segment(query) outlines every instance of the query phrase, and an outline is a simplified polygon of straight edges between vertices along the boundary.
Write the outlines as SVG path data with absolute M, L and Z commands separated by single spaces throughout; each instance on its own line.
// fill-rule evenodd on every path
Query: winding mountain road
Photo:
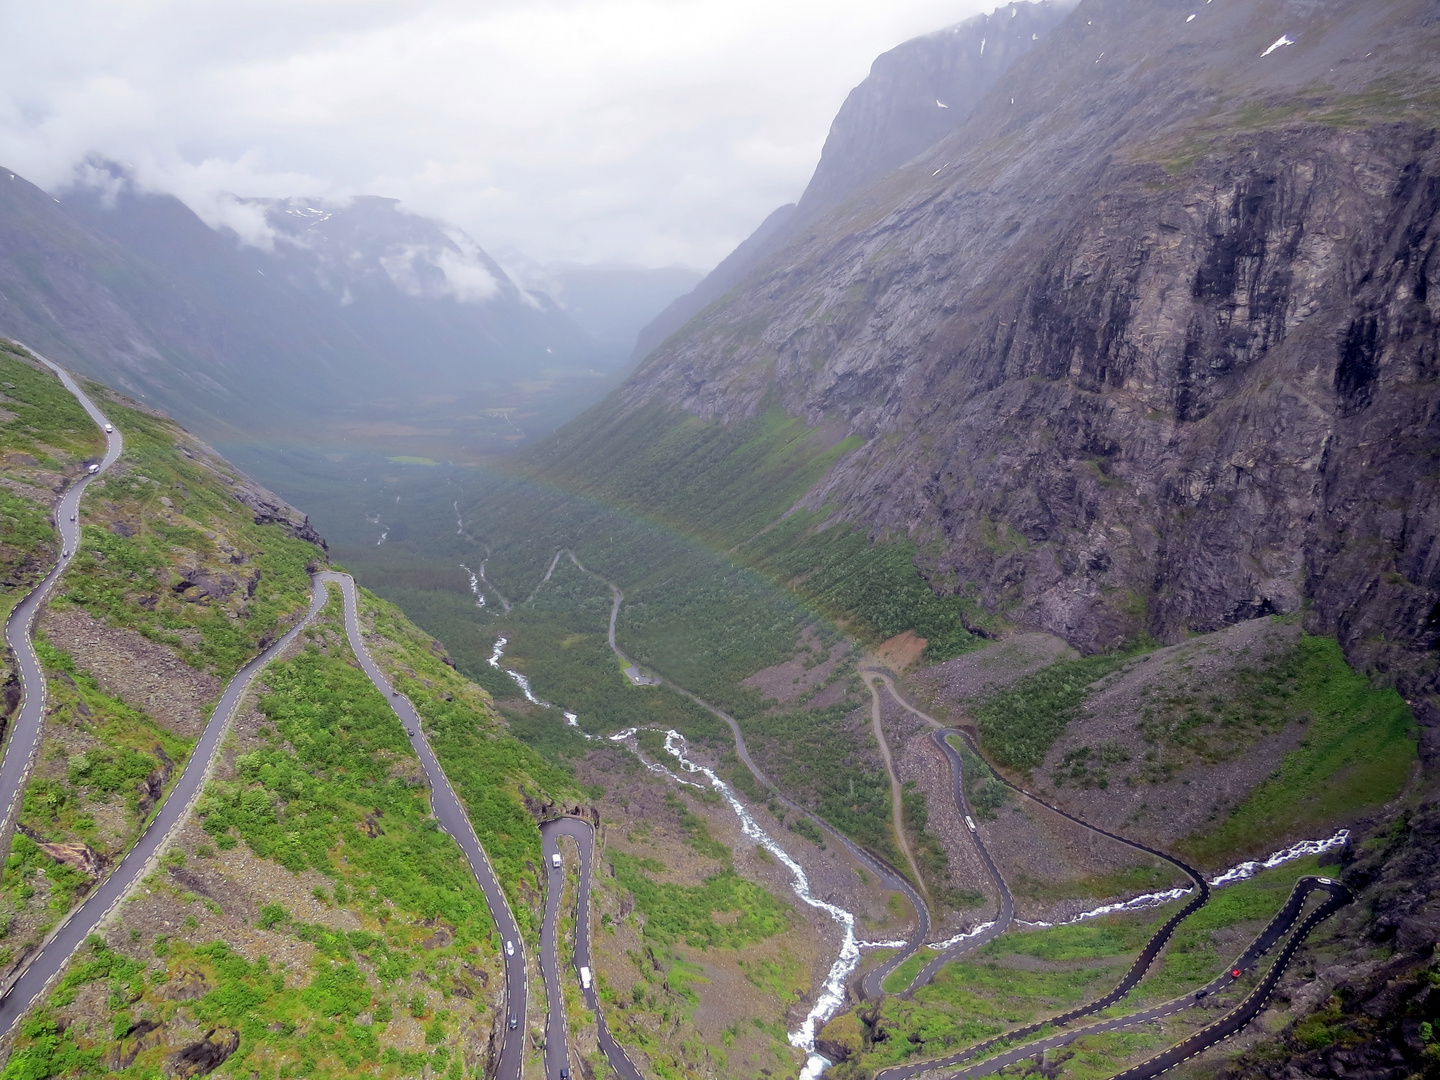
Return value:
M 5 989 L 0 1002 L 0 1040 L 64 969 L 72 954 L 153 867 L 157 858 L 197 801 L 234 714 L 254 678 L 304 629 L 326 604 L 325 591 L 316 588 L 305 616 L 279 639 L 243 667 L 226 686 L 206 726 L 187 759 L 180 776 L 141 836 L 105 879 L 51 934 Z
M 318 593 L 327 582 L 339 586 L 344 601 L 344 619 L 349 643 L 365 674 L 384 696 L 399 717 L 431 785 L 431 808 L 441 829 L 457 841 L 486 899 L 500 936 L 506 942 L 513 942 L 513 955 L 501 949 L 506 973 L 507 1020 L 496 1077 L 502 1080 L 519 1080 L 523 1064 L 528 977 L 524 945 L 513 912 L 467 814 L 425 736 L 420 716 L 408 698 L 396 691 L 372 658 L 364 642 L 358 616 L 358 598 L 353 577 L 337 571 L 323 571 L 315 575 Z
M 573 966 L 577 973 L 581 967 L 591 969 L 589 903 L 595 834 L 590 822 L 567 816 L 545 822 L 541 826 L 543 850 L 547 873 L 546 905 L 540 940 L 540 967 L 546 986 L 548 1007 L 545 1056 L 545 1077 L 554 1080 L 569 1063 L 568 1036 L 558 953 L 558 928 L 565 873 L 564 867 L 554 868 L 552 857 L 560 852 L 559 837 L 568 836 L 575 840 L 579 850 L 579 869 Z M 595 1016 L 599 1044 L 614 1072 L 623 1080 L 644 1080 L 640 1071 L 608 1029 L 598 996 L 598 989 L 592 976 L 591 986 L 581 988 L 582 999 Z
M 55 520 L 60 537 L 61 555 L 52 569 L 13 610 L 5 624 L 5 640 L 17 660 L 22 688 L 22 703 L 11 725 L 0 762 L 0 799 L 4 799 L 4 810 L 0 814 L 0 836 L 12 825 L 23 791 L 24 784 L 40 742 L 46 699 L 46 683 L 31 637 L 37 615 L 58 580 L 75 556 L 80 538 L 79 502 L 93 478 L 109 469 L 123 451 L 123 437 L 118 430 L 105 431 L 113 426 L 68 372 L 32 351 L 31 355 L 53 371 L 106 436 L 106 450 L 95 473 L 84 473 L 63 495 L 55 508 Z
M 929 901 L 930 897 L 907 836 L 904 824 L 903 789 L 896 773 L 892 756 L 884 730 L 882 716 L 881 699 L 873 679 L 866 678 L 865 682 L 871 696 L 871 717 L 872 729 L 891 788 L 892 830 L 898 847 L 909 865 L 914 881 Z
M 1312 883 L 1328 892 L 1326 900 L 1312 911 L 1295 930 L 1264 976 L 1245 999 L 1219 1019 L 1158 1055 L 1117 1074 L 1114 1080 L 1150 1080 L 1213 1046 L 1243 1029 L 1263 1010 L 1289 963 L 1309 935 L 1320 923 L 1353 901 L 1353 896 L 1345 886 L 1326 878 L 1306 878 L 1297 883 L 1296 893 L 1306 884 Z M 1237 965 L 1244 966 L 1244 957 Z M 1190 995 L 1192 1004 L 1197 995 Z
M 1061 1014 L 1015 1028 L 946 1057 L 882 1069 L 876 1073 L 876 1080 L 902 1080 L 962 1063 L 1001 1043 L 1025 1038 L 1046 1027 L 1067 1025 L 1108 1008 L 1123 998 L 1142 980 L 1181 922 L 1207 903 L 1212 889 L 1202 873 L 1176 857 L 1094 825 L 1051 804 L 994 771 L 993 775 L 1007 787 L 1042 807 L 1085 828 L 1175 866 L 1196 884 L 1195 895 L 1156 931 L 1121 980 L 1104 996 Z M 954 1077 L 982 1076 L 1085 1035 L 1108 1031 L 1155 1019 L 1189 1006 L 1240 978 L 1293 925 L 1311 891 L 1325 890 L 1330 898 L 1308 918 L 1266 977 L 1271 991 L 1295 950 L 1316 924 L 1352 899 L 1345 887 L 1326 878 L 1307 878 L 1298 883 L 1290 899 L 1232 967 L 1206 987 L 1154 1009 L 1055 1035 L 1011 1049 L 982 1065 L 950 1075 Z M 957 807 L 966 813 L 962 777 L 963 762 L 947 737 L 960 737 L 978 757 L 980 751 L 970 731 L 945 727 L 906 701 L 886 675 L 875 673 L 898 703 L 933 727 L 932 738 L 950 758 Z M 1173 1063 L 1155 1067 L 1162 1071 L 1237 1031 L 1257 1013 L 1270 993 L 1255 997 L 1267 984 L 1265 979 L 1247 1001 L 1254 1009 L 1241 1021 L 1244 1005 L 1153 1061 L 1169 1060 L 1171 1052 L 1186 1051 Z M 949 958 L 943 954 L 928 965 L 906 991 L 907 995 L 929 980 Z M 1008 898 L 1009 892 L 976 831 L 972 835 L 990 870 Z M 1160 1073 L 1130 1073 L 1121 1074 L 1128 1080 L 1142 1080 Z M 1201 1045 L 1196 1041 L 1203 1033 L 1210 1041 Z
M 1226 1015 L 1157 1056 L 1120 1074 L 1115 1080 L 1149 1080 L 1242 1029 L 1262 1010 L 1292 957 L 1315 926 L 1354 899 L 1344 886 L 1327 878 L 1307 877 L 1299 880 L 1288 901 L 1231 967 L 1205 987 L 1151 1008 L 1020 1044 L 981 1064 L 950 1074 L 951 1079 L 984 1076 L 1082 1037 L 1147 1023 L 1180 1011 L 1229 986 L 1254 969 L 1262 955 L 1294 928 L 1288 943 L 1252 992 Z M 1018 794 L 1077 825 L 1176 867 L 1195 884 L 1194 896 L 1155 932 L 1120 981 L 1104 996 L 1063 1013 L 1010 1030 L 947 1057 L 890 1067 L 875 1073 L 875 1080 L 904 1080 L 964 1063 L 997 1046 L 1104 1011 L 1128 995 L 1147 973 L 1183 921 L 1208 903 L 1212 889 L 1202 873 L 1174 856 L 1096 826 L 1038 797 L 995 771 L 995 778 Z M 872 718 L 895 796 L 896 779 L 880 723 L 880 701 L 874 682 L 882 682 L 895 701 L 931 727 L 931 738 L 950 763 L 953 801 L 965 822 L 999 897 L 999 910 L 992 924 L 935 956 L 904 991 L 905 997 L 929 982 L 943 965 L 1005 932 L 1014 918 L 1014 898 L 975 825 L 964 787 L 964 760 L 948 738 L 960 737 L 978 757 L 982 756 L 971 732 L 944 726 L 905 700 L 887 673 L 861 667 L 872 694 Z M 900 871 L 856 846 L 822 819 L 787 798 L 752 760 L 735 718 L 671 681 L 669 685 L 726 723 L 734 739 L 736 754 L 754 777 L 789 808 L 812 819 L 886 883 L 906 893 L 916 908 L 921 928 L 902 951 L 861 980 L 863 997 L 880 997 L 884 978 L 920 947 L 929 931 L 929 909 Z M 547 1075 L 558 1076 L 568 1053 L 555 947 L 556 922 L 564 872 L 552 868 L 541 959 L 551 999 L 551 1027 L 547 1033 Z M 572 551 L 565 551 L 576 567 L 606 584 L 613 593 L 608 642 L 634 682 L 637 669 L 615 642 L 616 622 L 624 595 L 616 585 L 583 566 Z M 588 846 L 581 841 L 581 919 L 587 919 L 589 873 Z M 588 921 L 583 932 L 577 923 L 577 964 L 588 964 Z M 1326 900 L 1300 921 L 1308 897 L 1317 890 L 1326 893 Z M 547 860 L 562 830 L 552 821 L 545 839 Z M 597 1004 L 586 998 L 596 1013 L 603 1039 L 609 1036 Z M 546 574 L 547 581 L 561 553 L 557 553 Z M 628 1080 L 631 1074 L 617 1064 L 616 1069 Z M 902 839 L 902 851 L 915 863 Z
M 974 950 L 1006 932 L 1013 920 L 1015 908 L 1013 895 L 979 834 L 977 828 L 971 831 L 971 838 L 985 866 L 999 897 L 999 907 L 996 917 L 990 925 L 939 953 L 925 965 L 900 996 L 908 998 L 920 987 L 928 984 L 943 966 L 964 954 Z M 942 731 L 932 731 L 931 739 L 945 755 L 950 767 L 952 783 L 952 798 L 959 812 L 967 824 L 975 819 L 964 788 L 964 763 L 959 753 L 948 741 Z
M 295 638 L 324 605 L 324 593 L 317 590 L 303 619 L 242 668 L 226 686 L 173 787 L 137 841 L 103 881 L 47 937 L 10 978 L 0 995 L 0 1040 L 7 1036 L 17 1021 L 63 970 L 71 955 L 148 871 L 176 828 L 192 808 L 208 776 L 230 720 L 254 677 Z M 26 773 L 42 732 L 46 682 L 33 648 L 32 632 L 38 610 L 73 557 L 79 540 L 78 503 L 90 479 L 107 469 L 120 455 L 124 443 L 118 430 L 107 432 L 107 451 L 96 474 L 85 475 L 62 498 L 57 515 L 65 554 L 48 576 L 17 606 L 6 626 L 7 639 L 19 661 L 25 698 L 0 768 L 0 778 L 7 805 L 5 824 L 9 822 L 21 798 Z M 103 430 L 110 423 L 65 371 L 41 357 Z
M 523 945 L 511 910 L 465 812 L 424 736 L 419 716 L 407 698 L 396 692 L 368 654 L 359 625 L 355 585 L 349 575 L 327 570 L 313 576 L 314 587 L 307 612 L 299 622 L 247 664 L 227 684 L 174 786 L 134 846 L 90 895 L 61 922 L 0 993 L 0 1039 L 4 1038 L 64 969 L 72 955 L 146 874 L 194 805 L 210 772 L 232 717 L 256 676 L 293 641 L 328 603 L 328 583 L 340 587 L 348 640 L 362 668 L 401 720 L 432 786 L 431 805 L 440 826 L 457 841 L 484 893 L 502 939 L 514 943 L 514 954 L 505 956 L 507 998 L 516 1027 L 506 1027 L 497 1077 L 519 1080 L 523 1061 L 524 1014 L 528 988 Z M 0 780 L 7 784 L 7 821 L 17 805 L 42 727 L 46 682 L 33 648 L 32 630 L 38 610 L 72 557 L 78 538 L 78 501 L 93 474 L 86 474 L 61 500 L 59 515 L 64 555 L 46 578 L 17 606 L 6 626 L 7 638 L 20 662 L 25 698 L 0 768 Z M 60 377 L 102 427 L 108 423 L 68 375 L 56 368 Z M 102 470 L 118 458 L 123 445 L 118 432 L 112 432 Z
M 1225 972 L 1203 987 L 1147 1009 L 1055 1034 L 1014 1047 L 977 1065 L 948 1074 L 946 1080 L 974 1080 L 1087 1037 L 1130 1028 L 1184 1011 L 1210 996 L 1226 990 L 1254 969 L 1261 958 L 1295 926 L 1293 934 L 1254 989 L 1237 1005 L 1215 1021 L 1156 1056 L 1118 1074 L 1113 1080 L 1149 1080 L 1240 1031 L 1263 1010 L 1292 957 L 1317 925 L 1354 900 L 1348 889 L 1332 879 L 1308 876 L 1298 880 L 1284 906 Z M 984 1041 L 951 1058 L 917 1064 L 918 1071 L 927 1072 L 970 1059 L 1028 1029 L 1018 1029 Z M 1309 897 L 1316 892 L 1324 892 L 1326 899 L 1296 925 Z M 911 1075 L 892 1068 L 876 1073 L 877 1079 Z

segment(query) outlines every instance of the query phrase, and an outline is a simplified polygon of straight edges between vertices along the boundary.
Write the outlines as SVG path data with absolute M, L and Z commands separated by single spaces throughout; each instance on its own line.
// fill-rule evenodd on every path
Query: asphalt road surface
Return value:
M 1107 1008 L 1124 998 L 1144 977 L 1181 922 L 1207 903 L 1210 895 L 1210 885 L 1199 871 L 1170 855 L 1094 826 L 1040 799 L 1011 783 L 996 771 L 995 776 L 1009 787 L 1049 810 L 1102 835 L 1175 865 L 1196 883 L 1196 894 L 1152 936 L 1121 980 L 1102 997 L 1061 1014 L 1044 1018 L 1002 1034 L 947 1057 L 879 1070 L 875 1080 L 905 1080 L 921 1073 L 953 1065 L 982 1053 L 998 1042 L 1024 1038 L 1048 1026 L 1064 1025 Z M 941 729 L 940 735 L 959 735 L 979 754 L 968 732 L 957 729 Z
M 1352 894 L 1342 885 L 1328 878 L 1308 877 L 1298 880 L 1287 902 L 1233 964 L 1206 986 L 1151 1008 L 1060 1033 L 1010 1049 L 978 1065 L 949 1074 L 947 1080 L 984 1077 L 1085 1037 L 1125 1029 L 1181 1012 L 1214 994 L 1225 990 L 1254 969 L 1260 958 L 1295 926 L 1310 895 L 1322 892 L 1326 899 L 1303 919 L 1263 978 L 1239 1004 L 1211 1024 L 1154 1057 L 1117 1075 L 1113 1080 L 1149 1080 L 1243 1029 L 1263 1009 L 1290 960 L 1315 926 L 1352 901 Z M 997 1040 L 989 1040 L 965 1052 L 966 1058 L 981 1053 Z M 933 1061 L 926 1069 L 937 1067 Z M 878 1075 L 889 1076 L 888 1070 Z
M 1150 1080 L 1241 1030 L 1263 1010 L 1290 961 L 1313 929 L 1332 914 L 1353 901 L 1353 896 L 1344 886 L 1329 879 L 1306 878 L 1296 885 L 1296 892 L 1306 883 L 1318 883 L 1328 894 L 1326 900 L 1311 912 L 1296 929 L 1266 974 L 1241 1003 L 1216 1021 L 1160 1054 L 1117 1075 L 1113 1080 Z
M 540 940 L 540 967 L 546 985 L 548 1009 L 544 1074 L 547 1080 L 557 1080 L 563 1067 L 569 1067 L 568 1041 L 558 954 L 558 926 L 565 870 L 553 867 L 552 855 L 560 852 L 558 841 L 563 834 L 572 837 L 578 845 L 580 862 L 577 899 L 576 936 L 573 960 L 574 978 L 580 982 L 579 969 L 585 967 L 595 970 L 590 953 L 589 903 L 594 842 L 594 831 L 590 823 L 578 818 L 564 817 L 541 824 L 541 831 L 547 874 L 546 905 Z M 643 1080 L 642 1074 L 609 1032 L 594 981 L 589 988 L 581 988 L 582 999 L 596 1018 L 599 1045 L 616 1074 L 624 1080 Z M 572 1068 L 571 1077 L 580 1075 Z
M 1288 901 L 1236 962 L 1208 986 L 1154 1008 L 1018 1046 L 982 1064 L 950 1075 L 954 1077 L 980 1077 L 1088 1035 L 1147 1022 L 1194 1005 L 1196 1001 L 1227 987 L 1253 969 L 1259 958 L 1292 928 L 1312 891 L 1325 891 L 1328 899 L 1303 921 L 1269 972 L 1248 998 L 1220 1020 L 1157 1057 L 1123 1074 L 1124 1080 L 1148 1080 L 1239 1030 L 1260 1011 L 1292 955 L 1315 925 L 1352 900 L 1348 890 L 1328 878 L 1305 878 L 1299 882 Z M 997 772 L 996 778 L 1021 795 L 1086 828 L 1165 861 L 1182 870 L 1196 884 L 1196 894 L 1155 933 L 1120 982 L 1101 998 L 1063 1014 L 1010 1030 L 951 1056 L 880 1070 L 875 1080 L 901 1080 L 971 1060 L 1000 1042 L 1026 1037 L 1047 1026 L 1065 1025 L 1109 1007 L 1127 995 L 1147 972 L 1181 922 L 1208 902 L 1211 887 L 1199 871 L 1171 855 L 1094 826 L 1019 787 Z M 959 755 L 946 739 L 950 735 L 961 737 L 979 755 L 972 735 L 967 731 L 944 728 L 905 702 L 888 678 L 883 681 L 899 703 L 936 727 L 931 737 L 950 758 L 955 801 L 963 814 L 967 813 Z M 942 954 L 919 975 L 906 993 L 927 982 L 949 957 Z M 1009 892 L 977 833 L 975 841 L 993 876 L 1008 899 Z M 973 946 L 969 940 L 955 951 L 959 952 Z
M 973 830 L 971 837 L 1000 898 L 999 909 L 992 925 L 979 933 L 941 952 L 926 965 L 901 995 L 908 998 L 916 989 L 929 983 L 944 965 L 994 939 L 1008 930 L 1014 916 L 1014 898 L 977 830 Z M 973 813 L 964 790 L 963 758 L 948 741 L 943 731 L 934 731 L 931 735 L 932 740 L 946 756 L 950 767 L 952 782 L 952 798 L 963 820 L 973 821 Z
M 12 611 L 5 625 L 5 639 L 17 660 L 22 688 L 22 704 L 11 726 L 0 763 L 0 797 L 5 808 L 0 816 L 0 835 L 9 826 L 16 811 L 33 758 L 39 746 L 46 698 L 46 683 L 30 637 L 35 619 L 55 584 L 74 557 L 79 539 L 78 511 L 80 500 L 93 477 L 109 468 L 123 451 L 123 438 L 117 430 L 107 434 L 107 446 L 97 474 L 85 474 L 63 494 L 56 509 L 55 519 L 60 537 L 62 555 L 50 572 Z M 56 365 L 32 352 L 40 361 L 52 370 L 102 430 L 109 421 L 68 373 Z
M 352 649 L 366 675 L 389 702 L 400 718 L 431 785 L 431 805 L 439 826 L 457 842 L 485 896 L 503 942 L 513 942 L 513 956 L 501 951 L 505 963 L 507 1010 L 497 1077 L 501 1080 L 519 1080 L 523 1064 L 528 984 L 524 944 L 511 908 L 468 817 L 424 735 L 419 714 L 407 698 L 395 691 L 369 654 L 359 627 L 357 594 L 353 579 L 347 574 L 325 570 L 315 576 L 318 592 L 325 583 L 337 583 L 343 594 L 346 631 Z M 514 1018 L 515 1028 L 511 1028 L 507 1020 Z

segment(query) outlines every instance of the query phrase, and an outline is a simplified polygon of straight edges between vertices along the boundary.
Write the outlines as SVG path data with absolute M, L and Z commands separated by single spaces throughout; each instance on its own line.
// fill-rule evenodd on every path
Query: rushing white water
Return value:
M 528 679 L 524 674 L 507 668 L 506 673 L 516 682 L 528 702 L 544 707 L 553 707 L 550 703 L 542 701 L 535 696 Z
M 1221 888 L 1250 878 L 1260 871 L 1273 868 L 1306 856 L 1315 855 L 1346 846 L 1350 836 L 1349 830 L 1342 828 L 1328 838 L 1316 840 L 1304 840 L 1273 853 L 1264 859 L 1246 861 L 1228 869 L 1208 882 L 1211 888 Z M 1088 919 L 1114 913 L 1141 910 L 1161 905 L 1184 896 L 1193 891 L 1193 886 L 1143 894 L 1126 901 L 1104 905 L 1077 915 L 1060 923 L 1016 921 L 1023 925 L 1041 928 L 1072 924 Z
M 700 790 L 704 790 L 703 786 L 687 780 L 677 775 L 660 763 L 647 761 L 641 752 L 635 739 L 638 729 L 632 727 L 609 736 L 609 741 L 625 744 L 647 770 L 663 775 L 679 784 Z M 586 739 L 594 738 L 586 733 Z
M 376 543 L 376 546 L 384 545 L 383 544 L 388 536 L 389 528 L 387 525 L 380 535 Z
M 1225 886 L 1248 878 L 1265 869 L 1270 869 L 1296 859 L 1345 847 L 1351 834 L 1348 829 L 1340 829 L 1330 837 L 1322 840 L 1305 840 L 1273 853 L 1264 860 L 1247 861 L 1231 868 L 1209 882 L 1212 888 Z
M 501 636 L 495 642 L 491 656 L 487 660 L 490 666 L 504 671 L 520 688 L 526 700 L 533 704 L 552 709 L 554 706 L 537 698 L 534 694 L 528 679 L 525 675 L 515 670 L 502 668 L 500 662 L 503 655 L 504 646 L 508 643 L 508 638 Z
M 458 507 L 458 500 L 452 503 L 456 513 L 457 519 L 457 535 L 463 535 L 463 520 Z
M 963 932 L 939 942 L 929 943 L 928 947 L 938 951 L 943 951 L 975 937 L 997 925 L 994 920 L 984 923 L 968 931 Z
M 804 869 L 768 834 L 758 824 L 730 787 L 710 769 L 689 760 L 685 755 L 685 738 L 673 729 L 666 732 L 665 748 L 680 764 L 685 771 L 705 776 L 712 788 L 721 794 L 738 818 L 744 833 L 785 866 L 790 873 L 792 890 L 803 903 L 827 913 L 844 930 L 839 954 L 829 971 L 816 1001 L 799 1028 L 788 1035 L 791 1045 L 806 1052 L 807 1061 L 799 1080 L 816 1080 L 830 1063 L 814 1051 L 817 1030 L 834 1015 L 844 1001 L 846 980 L 859 963 L 860 949 L 855 933 L 855 916 L 847 910 L 814 896 Z
M 470 582 L 470 588 L 476 599 L 476 606 L 481 608 L 485 607 L 486 603 L 485 597 L 480 587 L 478 578 L 475 572 L 469 568 L 466 564 L 460 564 L 469 576 Z
M 788 1035 L 789 1043 L 806 1052 L 807 1060 L 798 1080 L 816 1080 L 831 1063 L 814 1051 L 816 1033 L 835 1013 L 844 1002 L 846 981 L 857 966 L 861 948 L 898 948 L 906 946 L 906 941 L 859 941 L 855 936 L 855 918 L 852 912 L 814 896 L 806 872 L 755 820 L 730 787 L 709 768 L 695 763 L 685 756 L 685 738 L 671 728 L 665 732 L 665 748 L 687 772 L 703 775 L 713 789 L 721 794 L 738 818 L 744 834 L 783 864 L 791 874 L 792 891 L 807 905 L 825 911 L 844 929 L 841 948 L 824 981 L 819 997 L 799 1028 Z M 646 768 L 687 786 L 703 790 L 704 786 L 680 777 L 660 763 L 647 761 L 635 741 L 639 729 L 630 727 L 608 736 L 608 741 L 627 745 Z M 568 724 L 578 727 L 577 714 L 566 711 L 564 715 Z M 502 637 L 491 661 L 496 667 L 504 642 Z M 582 731 L 587 739 L 596 738 Z

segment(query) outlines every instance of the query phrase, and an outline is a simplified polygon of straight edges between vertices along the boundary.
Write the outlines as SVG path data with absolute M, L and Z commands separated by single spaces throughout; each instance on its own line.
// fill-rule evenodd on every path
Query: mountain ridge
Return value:
M 815 171 L 797 203 L 778 207 L 690 293 L 678 298 L 640 332 L 632 359 L 639 362 L 689 320 L 738 284 L 809 222 L 933 145 L 965 119 L 1006 69 L 1061 21 L 1074 0 L 1017 0 L 992 11 L 910 40 L 878 56 L 865 79 L 849 93 L 832 124 Z
M 1267 4 L 1188 17 L 1177 3 L 1124 4 L 1085 0 L 1048 39 L 1014 64 L 968 121 L 929 152 L 790 240 L 737 289 L 657 350 L 597 414 L 612 426 L 640 407 L 664 406 L 707 421 L 733 425 L 775 403 L 813 428 L 830 425 L 865 440 L 798 504 L 881 536 L 907 536 L 920 546 L 919 568 L 943 594 L 972 590 L 986 611 L 1095 650 L 1150 632 L 1163 640 L 1266 612 L 1313 606 L 1314 625 L 1339 633 L 1351 657 L 1421 698 L 1436 693 L 1435 624 L 1440 578 L 1422 536 L 1434 534 L 1440 505 L 1422 464 L 1435 424 L 1429 385 L 1435 327 L 1427 283 L 1436 186 L 1432 103 L 1394 83 L 1437 33 L 1436 17 L 1411 4 Z M 1259 57 L 1283 25 L 1302 43 Z M 1334 80 L 1326 91 L 1304 91 L 1320 73 Z M 1353 534 L 1378 538 L 1362 556 Z M 1380 453 L 1372 431 L 1395 432 Z

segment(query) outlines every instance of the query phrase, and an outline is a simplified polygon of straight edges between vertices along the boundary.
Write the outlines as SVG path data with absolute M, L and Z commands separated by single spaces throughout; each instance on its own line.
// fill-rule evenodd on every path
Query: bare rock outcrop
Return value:
M 210 1029 L 202 1039 L 177 1051 L 166 1060 L 165 1070 L 167 1075 L 182 1079 L 206 1075 L 218 1068 L 238 1050 L 240 1043 L 240 1032 L 232 1028 L 218 1027 Z

